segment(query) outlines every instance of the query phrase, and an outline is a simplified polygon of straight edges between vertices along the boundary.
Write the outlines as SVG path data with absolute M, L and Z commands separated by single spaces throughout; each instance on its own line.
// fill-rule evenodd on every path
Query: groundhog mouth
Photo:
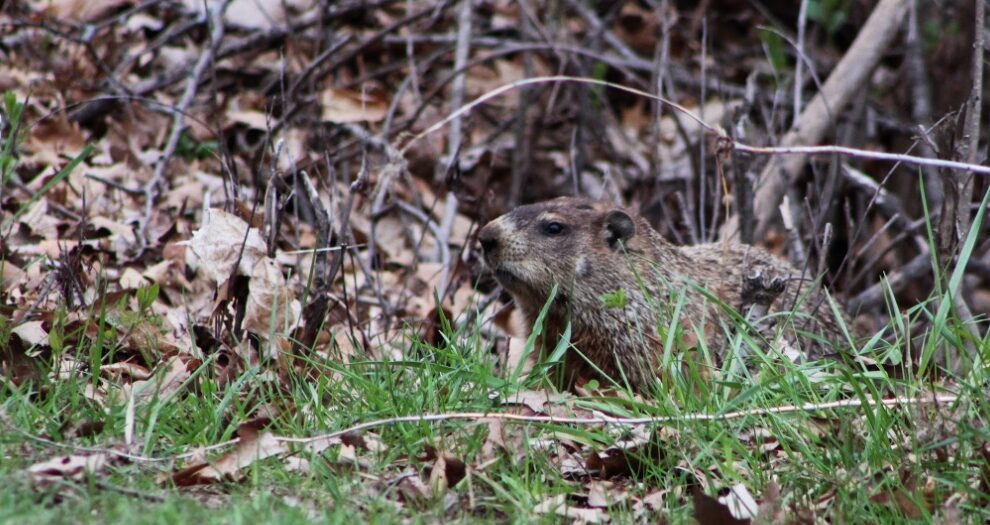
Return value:
M 524 284 L 524 283 L 515 273 L 501 265 L 492 268 L 492 270 L 496 279 L 503 287 L 511 289 Z
M 491 265 L 490 268 L 497 282 L 506 290 L 513 293 L 527 293 L 531 292 L 532 284 L 525 280 L 516 272 L 505 264 L 499 264 L 495 265 Z

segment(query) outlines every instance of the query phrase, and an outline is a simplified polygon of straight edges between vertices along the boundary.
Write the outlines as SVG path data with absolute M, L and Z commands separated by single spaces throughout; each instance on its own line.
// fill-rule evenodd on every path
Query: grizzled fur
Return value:
M 656 381 L 657 364 L 678 295 L 685 296 L 680 315 L 684 346 L 693 346 L 700 336 L 719 361 L 724 357 L 727 336 L 723 326 L 733 325 L 724 310 L 703 296 L 691 283 L 701 287 L 744 315 L 749 311 L 772 314 L 799 305 L 793 325 L 818 338 L 792 332 L 786 339 L 800 347 L 809 358 L 820 358 L 828 347 L 821 344 L 822 340 L 841 340 L 838 324 L 819 288 L 801 302 L 811 283 L 797 269 L 760 248 L 731 243 L 677 247 L 660 236 L 641 216 L 605 203 L 566 197 L 518 208 L 490 222 L 478 233 L 485 260 L 499 282 L 512 296 L 530 324 L 535 322 L 555 284 L 559 291 L 546 319 L 546 334 L 555 340 L 561 336 L 570 320 L 572 343 L 604 374 L 641 392 Z M 571 356 L 564 360 L 568 383 L 575 378 L 596 376 L 584 359 Z M 748 292 L 767 275 L 773 281 L 760 293 Z M 606 306 L 601 298 L 615 295 L 619 290 L 626 300 Z

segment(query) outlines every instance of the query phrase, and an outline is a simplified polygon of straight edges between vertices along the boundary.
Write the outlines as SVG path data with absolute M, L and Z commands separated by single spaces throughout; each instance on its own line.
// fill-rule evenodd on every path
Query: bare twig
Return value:
M 490 421 L 508 421 L 578 426 L 603 424 L 627 426 L 662 425 L 703 421 L 727 421 L 752 417 L 801 413 L 809 413 L 850 408 L 879 407 L 893 408 L 926 405 L 937 405 L 960 402 L 967 398 L 954 394 L 935 394 L 930 396 L 908 397 L 849 399 L 830 402 L 757 408 L 721 413 L 691 413 L 682 415 L 632 418 L 607 416 L 603 414 L 586 418 L 548 416 L 490 412 L 456 412 L 402 416 L 366 421 L 335 432 L 309 437 L 294 437 L 276 436 L 279 442 L 306 445 L 322 441 L 330 441 L 345 435 L 364 431 L 368 429 L 405 423 L 425 423 L 464 420 L 477 422 Z M 136 462 L 151 463 L 172 462 L 233 445 L 239 442 L 239 438 L 201 448 L 195 451 L 166 457 L 153 457 L 136 455 L 110 448 L 86 447 L 65 444 L 29 434 L 3 419 L 3 425 L 27 439 L 53 447 L 83 452 L 102 453 L 128 459 Z
M 918 1 L 913 0 L 909 15 L 906 41 L 905 70 L 908 77 L 911 91 L 911 116 L 913 121 L 919 128 L 922 135 L 928 134 L 926 128 L 932 121 L 932 92 L 924 60 L 922 42 L 918 28 Z M 941 178 L 935 169 L 925 166 L 922 170 L 926 198 L 933 224 L 937 224 L 943 208 L 944 194 Z M 933 158 L 938 157 L 931 142 L 923 137 L 918 142 L 919 156 Z
M 601 34 L 605 41 L 625 58 L 629 59 L 642 60 L 635 51 L 630 48 L 609 29 L 605 25 L 599 17 L 590 9 L 581 2 L 577 0 L 566 0 L 567 5 L 586 21 L 590 27 L 592 33 Z
M 677 416 L 644 417 L 635 418 L 612 417 L 602 414 L 594 417 L 578 418 L 513 414 L 503 413 L 469 412 L 413 415 L 379 419 L 358 424 L 343 430 L 318 436 L 303 438 L 277 437 L 280 442 L 306 444 L 323 440 L 330 440 L 347 434 L 383 426 L 389 426 L 401 423 L 413 423 L 436 422 L 456 420 L 487 421 L 495 420 L 568 425 L 590 425 L 607 424 L 629 426 L 658 425 L 699 421 L 727 421 L 749 417 L 801 413 L 809 413 L 836 409 L 884 406 L 889 408 L 914 405 L 952 403 L 959 401 L 962 397 L 952 394 L 942 394 L 929 397 L 900 397 L 881 399 L 850 399 L 821 403 L 810 403 L 733 411 L 721 414 L 695 413 Z
M 876 306 L 882 303 L 884 295 L 884 289 L 887 285 L 894 293 L 898 292 L 911 282 L 930 272 L 932 260 L 930 252 L 926 249 L 887 277 L 885 286 L 884 281 L 879 281 L 847 301 L 846 305 L 849 312 L 853 314 Z
M 801 92 L 803 88 L 803 60 L 799 58 L 795 63 L 794 80 L 794 98 L 793 103 L 794 111 L 792 127 L 797 128 L 799 125 L 802 106 L 802 97 Z M 798 17 L 798 29 L 796 41 L 796 52 L 799 57 L 804 55 L 805 34 L 807 14 L 808 0 L 801 0 Z
M 531 150 L 530 135 L 532 131 L 528 116 L 532 98 L 528 94 L 528 90 L 523 88 L 519 95 L 519 102 L 515 118 L 515 144 L 512 157 L 512 169 L 508 199 L 508 207 L 515 207 L 521 203 L 524 180 L 528 177 L 531 163 Z M 533 60 L 532 53 L 527 51 L 522 53 L 523 77 L 533 77 Z M 523 37 L 529 37 L 534 31 L 534 26 L 529 16 L 522 16 L 520 31 Z M 522 9 L 528 10 L 525 0 L 520 0 L 519 4 Z
M 889 44 L 897 34 L 906 11 L 906 0 L 881 0 L 842 59 L 829 76 L 819 94 L 814 97 L 800 118 L 801 126 L 787 133 L 781 141 L 782 146 L 789 147 L 819 142 L 833 122 L 828 118 L 829 108 L 833 111 L 840 111 L 862 87 Z M 761 173 L 756 192 L 754 207 L 757 213 L 756 236 L 762 236 L 776 215 L 777 205 L 807 159 L 803 156 L 784 158 L 774 156 Z M 723 229 L 722 236 L 734 236 L 738 230 L 738 218 L 732 218 Z
M 837 154 L 858 158 L 897 162 L 920 166 L 928 166 L 961 170 L 966 170 L 985 175 L 990 175 L 990 166 L 940 159 L 930 159 L 918 156 L 865 150 L 841 146 L 805 146 L 783 147 L 756 147 L 734 142 L 733 147 L 737 151 L 766 155 L 800 155 L 798 156 Z
M 983 84 L 983 71 L 985 11 L 985 0 L 976 0 L 975 6 L 974 27 L 975 36 L 973 47 L 972 70 L 972 83 L 971 94 L 968 100 L 962 140 L 962 146 L 958 157 L 970 165 L 978 163 Z M 960 239 L 968 233 L 971 213 L 969 208 L 972 201 L 973 188 L 971 173 L 957 173 L 954 181 L 957 188 L 956 225 L 956 232 Z
M 656 67 L 653 61 L 637 57 L 626 57 L 577 46 L 554 42 L 548 43 L 512 41 L 501 38 L 483 37 L 475 37 L 470 40 L 473 47 L 495 48 L 491 52 L 499 56 L 526 51 L 551 51 L 555 53 L 564 53 L 587 57 L 605 63 L 623 73 L 633 81 L 637 80 L 634 71 L 652 74 Z M 733 97 L 741 97 L 745 95 L 745 88 L 729 83 L 717 77 L 709 77 L 704 82 L 705 89 Z M 684 67 L 670 62 L 668 66 L 671 80 L 679 84 L 692 87 L 701 87 L 702 81 Z M 422 34 L 408 37 L 417 43 L 432 44 L 451 44 L 456 42 L 456 36 L 440 34 Z M 405 45 L 407 37 L 387 36 L 384 41 L 386 44 Z M 450 79 L 438 83 L 442 88 Z M 485 56 L 475 60 L 486 60 Z M 670 24 L 669 20 L 664 24 Z
M 305 321 L 303 334 L 297 344 L 302 347 L 311 348 L 317 336 L 318 331 L 325 321 L 330 304 L 330 283 L 327 279 L 327 256 L 332 230 L 331 217 L 320 198 L 308 175 L 303 170 L 299 176 L 308 201 L 313 210 L 316 226 L 316 252 L 314 257 L 312 285 L 309 300 L 303 312 L 303 316 Z
M 424 137 L 441 129 L 451 121 L 490 100 L 517 88 L 531 84 L 561 81 L 600 85 L 662 102 L 693 120 L 724 143 L 725 147 L 739 152 L 770 156 L 791 155 L 806 157 L 810 155 L 828 155 L 837 154 L 857 158 L 896 162 L 913 165 L 965 170 L 984 175 L 990 175 L 990 167 L 970 163 L 941 159 L 932 159 L 911 155 L 875 151 L 835 145 L 807 146 L 760 147 L 734 141 L 728 137 L 722 129 L 706 122 L 696 116 L 684 107 L 667 99 L 636 89 L 601 80 L 558 75 L 525 79 L 501 86 L 486 93 L 459 108 L 413 137 L 398 150 L 398 154 L 405 154 L 413 144 Z
M 867 210 L 874 206 L 885 216 L 889 218 L 891 225 L 899 228 L 903 231 L 912 234 L 917 250 L 925 250 L 928 244 L 917 232 L 918 227 L 909 217 L 898 197 L 885 189 L 882 185 L 877 183 L 873 178 L 847 164 L 843 163 L 841 168 L 847 182 L 857 189 L 869 195 L 871 199 L 867 206 Z M 872 241 L 861 247 L 857 255 L 861 255 Z
M 971 92 L 966 105 L 963 135 L 957 143 L 957 157 L 969 164 L 976 164 L 979 153 L 980 126 L 982 105 L 985 8 L 985 0 L 976 0 L 974 11 L 974 38 L 972 64 L 972 81 Z M 951 173 L 949 184 L 952 190 L 947 193 L 944 212 L 941 218 L 939 246 L 940 258 L 946 261 L 952 260 L 958 255 L 957 250 L 969 233 L 971 226 L 971 207 L 973 199 L 973 173 L 964 171 Z M 952 298 L 956 313 L 965 326 L 969 327 L 973 340 L 978 341 L 982 339 L 973 322 L 973 315 L 963 295 L 956 288 L 948 290 Z M 977 350 L 970 340 L 965 344 L 970 358 L 974 356 Z M 947 361 L 952 363 L 957 372 L 962 360 L 951 358 Z
M 148 247 L 148 229 L 154 213 L 154 204 L 161 191 L 167 167 L 176 150 L 180 138 L 185 129 L 183 116 L 196 94 L 199 82 L 208 67 L 213 61 L 214 55 L 223 38 L 224 30 L 223 14 L 232 0 L 226 0 L 213 6 L 208 14 L 212 28 L 209 45 L 200 56 L 187 82 L 186 88 L 174 111 L 171 132 L 161 157 L 155 167 L 152 177 L 143 188 L 145 199 L 144 212 L 140 220 L 136 237 L 139 245 L 139 255 Z
M 462 69 L 468 61 L 472 28 L 471 20 L 472 16 L 472 2 L 468 0 L 462 0 L 458 14 L 457 45 L 455 51 L 455 69 Z M 439 230 L 438 245 L 444 245 L 448 243 L 453 224 L 459 204 L 458 199 L 453 189 L 448 189 L 444 211 Z M 462 144 L 461 120 L 459 115 L 452 120 L 448 136 L 448 154 L 451 163 L 456 163 Z M 454 78 L 453 82 L 451 99 L 452 107 L 461 107 L 464 96 L 465 75 L 461 74 Z M 446 293 L 449 282 L 451 269 L 449 263 L 444 265 L 436 295 L 442 300 Z
M 576 77 L 561 75 L 537 77 L 524 79 L 501 86 L 482 95 L 470 102 L 459 107 L 454 111 L 439 121 L 433 124 L 423 131 L 414 136 L 397 151 L 401 154 L 405 154 L 413 144 L 424 137 L 441 129 L 449 123 L 482 104 L 515 89 L 533 84 L 546 83 L 562 81 L 597 85 L 604 86 L 651 99 L 661 102 L 677 110 L 697 123 L 713 134 L 721 136 L 721 130 L 707 123 L 696 116 L 684 107 L 667 99 L 644 91 L 597 79 Z

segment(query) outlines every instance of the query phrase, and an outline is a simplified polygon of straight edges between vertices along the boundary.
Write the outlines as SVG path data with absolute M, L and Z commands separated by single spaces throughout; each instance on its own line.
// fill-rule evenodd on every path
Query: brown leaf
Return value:
M 441 495 L 445 494 L 449 486 L 449 481 L 447 477 L 445 456 L 441 453 L 436 459 L 430 473 L 430 486 L 432 494 L 437 495 Z
M 551 413 L 544 406 L 548 404 L 561 403 L 566 398 L 558 394 L 547 391 L 524 390 L 515 393 L 506 398 L 502 404 L 518 404 L 523 405 L 530 409 L 534 414 L 538 414 Z
M 587 485 L 588 491 L 588 506 L 604 508 L 620 504 L 629 498 L 629 494 L 625 490 L 621 490 L 615 483 L 607 481 L 592 481 Z
M 48 346 L 48 333 L 43 327 L 43 321 L 30 321 L 17 326 L 10 332 L 17 336 L 27 347 L 44 346 Z
M 700 489 L 696 489 L 693 494 L 694 510 L 694 516 L 700 525 L 749 525 L 750 519 L 742 519 L 735 517 L 729 507 L 721 502 L 717 499 L 703 493 Z
M 432 492 L 429 486 L 425 484 L 419 474 L 414 471 L 410 471 L 402 474 L 398 483 L 398 489 L 406 503 L 416 506 L 420 505 L 432 498 Z
M 551 497 L 536 505 L 533 509 L 534 514 L 557 516 L 571 519 L 572 520 L 587 523 L 601 523 L 609 520 L 609 516 L 604 510 L 597 508 L 578 507 L 568 502 L 566 493 Z
M 133 290 L 141 288 L 149 284 L 139 272 L 133 268 L 126 268 L 119 277 L 118 282 L 122 290 Z
M 649 493 L 640 500 L 651 510 L 656 511 L 663 509 L 665 499 L 667 494 L 667 490 L 660 490 Z
M 775 481 L 771 481 L 763 495 L 755 518 L 754 523 L 762 525 L 769 525 L 783 522 L 784 512 L 780 495 L 780 487 Z
M 25 279 L 27 274 L 21 269 L 8 260 L 0 261 L 0 286 L 2 286 L 2 291 L 7 293 L 15 286 Z
M 235 449 L 221 456 L 217 461 L 210 463 L 201 463 L 193 465 L 175 473 L 172 477 L 173 482 L 179 486 L 186 486 L 215 483 L 222 480 L 236 481 L 239 477 L 239 471 L 263 459 L 286 452 L 286 447 L 270 432 L 260 430 L 268 420 L 254 420 L 243 424 L 238 429 L 239 440 Z
M 42 484 L 61 479 L 82 479 L 85 474 L 92 474 L 102 471 L 107 464 L 108 456 L 103 453 L 94 453 L 96 454 L 59 456 L 49 460 L 37 463 L 28 467 L 26 471 L 29 478 L 36 483 Z
M 100 374 L 105 374 L 118 379 L 124 379 L 122 378 L 145 380 L 151 377 L 151 371 L 139 364 L 127 361 L 110 363 L 100 367 Z
M 384 119 L 388 108 L 386 101 L 368 94 L 346 89 L 336 88 L 329 88 L 321 92 L 319 100 L 323 109 L 322 114 L 323 120 L 336 123 L 371 122 L 376 122 Z
M 200 260 L 198 265 L 215 283 L 222 283 L 236 273 L 245 276 L 250 276 L 253 269 L 259 260 L 266 258 L 267 246 L 259 231 L 249 227 L 245 221 L 235 215 L 219 209 L 211 209 L 206 212 L 203 225 L 193 233 L 192 238 L 184 242 Z
M 43 10 L 54 17 L 68 20 L 83 21 L 93 21 L 122 6 L 134 4 L 132 0 L 32 0 L 31 3 L 35 9 Z
M 291 331 L 301 317 L 301 305 L 292 297 L 291 288 L 287 286 L 278 264 L 272 258 L 264 257 L 259 259 L 251 270 L 248 295 L 243 324 L 244 328 L 256 334 L 263 335 L 271 332 L 284 333 Z
M 931 514 L 934 509 L 934 492 L 935 488 L 933 480 L 927 479 L 921 490 L 922 502 L 917 501 L 918 492 L 917 479 L 909 471 L 903 471 L 900 477 L 901 484 L 894 486 L 883 486 L 869 498 L 871 502 L 879 504 L 893 504 L 907 517 L 916 520 Z
M 155 375 L 146 380 L 137 381 L 129 385 L 125 385 L 118 393 L 118 401 L 124 401 L 133 397 L 135 403 L 141 403 L 154 398 L 164 398 L 177 391 L 190 376 L 191 371 L 184 360 L 178 357 L 174 357 L 161 367 Z

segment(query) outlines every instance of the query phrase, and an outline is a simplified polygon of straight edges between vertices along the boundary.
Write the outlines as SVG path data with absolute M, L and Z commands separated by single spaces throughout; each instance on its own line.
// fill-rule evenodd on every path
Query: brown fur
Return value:
M 559 290 L 544 325 L 552 347 L 570 321 L 572 343 L 587 359 L 608 376 L 641 392 L 656 381 L 657 367 L 677 297 L 684 295 L 679 318 L 682 329 L 679 347 L 692 347 L 702 338 L 718 362 L 725 358 L 726 332 L 722 325 L 735 326 L 726 313 L 688 283 L 695 282 L 744 315 L 753 304 L 743 294 L 745 279 L 755 273 L 786 278 L 786 287 L 764 312 L 789 311 L 813 284 L 795 268 L 760 248 L 730 243 L 679 247 L 669 243 L 636 214 L 606 203 L 566 197 L 518 208 L 490 222 L 478 233 L 485 259 L 499 282 L 511 295 L 532 326 L 556 284 Z M 842 340 L 838 324 L 819 288 L 798 304 L 799 316 L 793 319 L 793 326 L 831 341 Z M 809 358 L 820 358 L 829 349 L 820 339 L 785 331 L 784 340 L 802 349 Z M 568 381 L 593 374 L 582 359 L 571 356 L 564 360 Z M 601 298 L 622 289 L 625 305 L 606 309 Z M 556 233 L 549 223 L 559 223 L 563 231 Z

